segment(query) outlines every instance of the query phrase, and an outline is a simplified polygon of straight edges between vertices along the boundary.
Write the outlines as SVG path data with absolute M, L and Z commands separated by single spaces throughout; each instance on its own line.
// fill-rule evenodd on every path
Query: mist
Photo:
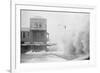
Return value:
M 89 19 L 90 15 L 85 13 L 68 13 L 56 12 L 36 11 L 23 11 L 22 14 L 22 20 L 21 25 L 22 23 L 21 27 L 24 28 L 28 28 L 30 27 L 30 23 L 29 19 L 33 17 L 33 18 L 37 16 L 42 17 L 47 19 L 47 31 L 49 34 L 49 38 L 48 42 L 57 44 L 53 46 L 51 46 L 49 50 L 55 50 L 56 52 L 60 52 L 60 54 L 56 54 L 68 60 L 72 60 L 81 56 L 89 56 L 89 32 L 90 34 L 89 27 L 89 21 L 90 21 Z

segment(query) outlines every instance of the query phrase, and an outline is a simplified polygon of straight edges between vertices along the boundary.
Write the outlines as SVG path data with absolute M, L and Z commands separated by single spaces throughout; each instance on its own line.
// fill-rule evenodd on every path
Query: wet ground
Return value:
M 60 51 L 56 52 L 44 52 L 46 51 L 39 52 L 35 52 L 29 51 L 29 52 L 22 54 L 21 55 L 21 63 L 31 63 L 38 62 L 36 63 L 41 62 L 61 62 L 70 60 L 72 59 L 69 59 L 69 58 L 65 56 L 65 57 L 61 55 L 63 53 L 61 51 L 59 52 Z M 81 55 L 73 59 L 72 60 L 89 60 L 89 55 Z M 72 56 L 69 57 L 72 58 Z
M 39 54 L 41 53 L 37 54 L 39 53 L 31 53 L 29 54 L 22 54 L 21 57 L 21 63 L 28 63 L 41 62 L 55 62 L 53 61 L 57 62 L 62 61 L 66 61 L 66 59 L 64 59 L 56 55 L 52 54 L 48 53 L 50 54 L 44 53 Z

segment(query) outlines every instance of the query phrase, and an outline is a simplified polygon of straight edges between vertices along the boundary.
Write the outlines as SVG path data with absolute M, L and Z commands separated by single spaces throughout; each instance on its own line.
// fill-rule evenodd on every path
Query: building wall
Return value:
M 46 42 L 46 19 L 42 18 L 30 18 L 30 36 L 31 42 Z
M 39 28 L 43 29 L 46 29 L 46 23 L 47 23 L 45 18 L 30 18 L 30 28 L 34 28 L 33 29 L 38 28 L 41 29 Z

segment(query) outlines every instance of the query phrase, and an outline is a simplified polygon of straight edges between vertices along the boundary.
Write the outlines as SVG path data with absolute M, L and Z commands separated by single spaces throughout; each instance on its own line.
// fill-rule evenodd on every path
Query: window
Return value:
M 25 32 L 23 32 L 23 38 L 25 38 Z

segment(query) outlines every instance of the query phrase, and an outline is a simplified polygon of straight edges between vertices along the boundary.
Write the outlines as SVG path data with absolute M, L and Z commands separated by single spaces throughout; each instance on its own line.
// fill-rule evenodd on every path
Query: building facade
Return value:
M 22 28 L 21 31 L 21 48 L 22 50 L 21 50 L 23 53 L 23 50 L 28 51 L 28 50 L 32 49 L 31 50 L 36 52 L 44 50 L 47 50 L 46 45 L 47 47 L 47 20 L 44 18 L 30 18 L 30 28 Z

